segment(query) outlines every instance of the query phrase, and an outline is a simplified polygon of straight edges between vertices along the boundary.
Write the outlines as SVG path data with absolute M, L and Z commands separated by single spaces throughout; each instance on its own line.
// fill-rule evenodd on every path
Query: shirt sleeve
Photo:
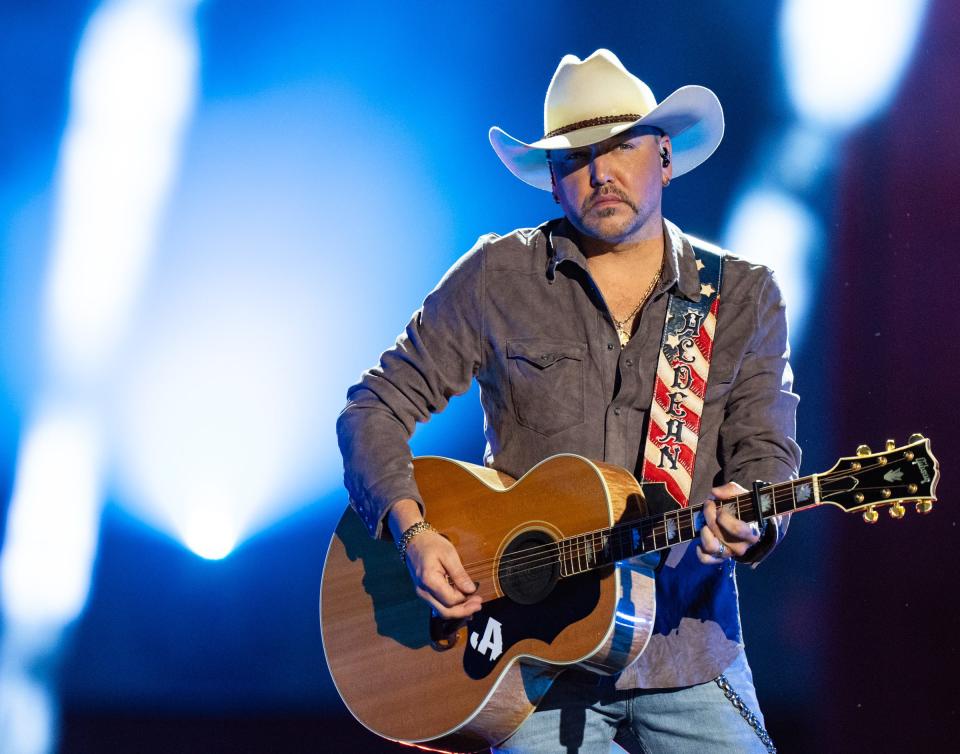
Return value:
M 748 490 L 755 480 L 773 484 L 797 477 L 800 461 L 800 449 L 796 442 L 796 410 L 800 398 L 792 391 L 793 376 L 789 361 L 788 331 L 783 298 L 774 276 L 768 270 L 757 298 L 755 333 L 749 344 L 726 406 L 724 420 L 720 429 L 720 452 L 726 480 L 737 482 Z M 770 517 L 759 542 L 748 550 L 738 561 L 755 565 L 765 558 L 786 534 L 790 515 Z
M 466 392 L 479 367 L 481 357 L 483 288 L 484 284 L 483 244 L 482 240 L 456 263 L 424 301 L 394 345 L 381 355 L 378 366 L 365 372 L 358 383 L 348 389 L 346 405 L 337 421 L 338 440 L 344 463 L 344 479 L 351 503 L 373 537 L 383 536 L 383 522 L 391 506 L 400 499 L 413 498 L 424 510 L 424 505 L 414 479 L 409 440 L 417 423 L 444 409 L 452 396 Z

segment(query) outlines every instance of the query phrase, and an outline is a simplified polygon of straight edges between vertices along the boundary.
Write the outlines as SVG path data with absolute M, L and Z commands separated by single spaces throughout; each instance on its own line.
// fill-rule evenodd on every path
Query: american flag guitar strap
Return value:
M 642 469 L 643 483 L 661 483 L 668 494 L 682 507 L 688 507 L 693 476 L 705 394 L 714 341 L 722 268 L 722 255 L 694 246 L 700 279 L 700 301 L 691 301 L 673 294 L 669 298 L 654 387 Z

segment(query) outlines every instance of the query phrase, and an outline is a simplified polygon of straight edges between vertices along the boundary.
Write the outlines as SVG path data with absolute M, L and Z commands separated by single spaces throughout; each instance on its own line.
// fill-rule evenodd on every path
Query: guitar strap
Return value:
M 700 299 L 693 302 L 670 293 L 657 366 L 644 454 L 642 479 L 648 503 L 661 510 L 668 509 L 668 501 L 655 499 L 657 489 L 664 490 L 675 503 L 684 508 L 688 507 L 703 409 L 715 336 L 723 262 L 722 254 L 694 247 L 700 282 Z M 771 754 L 776 754 L 775 745 L 760 721 L 722 675 L 714 679 L 727 698 L 753 728 L 764 747 Z M 666 560 L 661 557 L 660 568 Z
M 694 247 L 700 282 L 700 296 L 697 302 L 672 293 L 669 297 L 654 386 L 642 468 L 642 481 L 646 486 L 645 491 L 663 490 L 678 505 L 685 508 L 689 503 L 704 401 L 714 341 L 722 270 L 722 254 Z

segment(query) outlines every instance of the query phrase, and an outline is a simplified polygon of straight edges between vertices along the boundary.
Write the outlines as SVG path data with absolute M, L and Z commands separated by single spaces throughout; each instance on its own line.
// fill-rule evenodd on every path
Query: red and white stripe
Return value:
M 658 363 L 648 430 L 648 439 L 644 449 L 643 478 L 645 482 L 662 483 L 681 507 L 688 507 L 695 463 L 708 374 L 712 354 L 719 295 L 714 300 L 697 336 L 692 338 L 695 347 L 685 349 L 683 354 L 694 359 L 686 364 L 692 371 L 690 388 L 681 391 L 684 399 L 673 404 L 685 416 L 679 417 L 667 413 L 675 373 L 674 368 L 684 363 L 677 360 L 670 360 L 662 350 Z M 682 421 L 681 443 L 672 436 L 667 440 L 667 425 L 672 418 Z M 679 447 L 678 467 L 674 470 L 666 459 L 660 467 L 662 447 L 668 447 L 672 454 Z

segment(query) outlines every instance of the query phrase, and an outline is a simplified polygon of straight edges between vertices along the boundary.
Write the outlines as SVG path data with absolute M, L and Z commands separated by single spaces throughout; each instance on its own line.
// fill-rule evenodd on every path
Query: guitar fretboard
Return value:
M 698 538 L 705 521 L 701 504 L 639 519 L 564 539 L 557 543 L 561 576 L 570 576 L 640 555 L 662 551 L 670 547 Z M 745 493 L 723 501 L 741 520 L 758 523 L 769 517 L 794 512 L 818 504 L 820 495 L 818 474 L 761 487 L 758 492 L 759 505 L 755 505 L 753 492 Z

